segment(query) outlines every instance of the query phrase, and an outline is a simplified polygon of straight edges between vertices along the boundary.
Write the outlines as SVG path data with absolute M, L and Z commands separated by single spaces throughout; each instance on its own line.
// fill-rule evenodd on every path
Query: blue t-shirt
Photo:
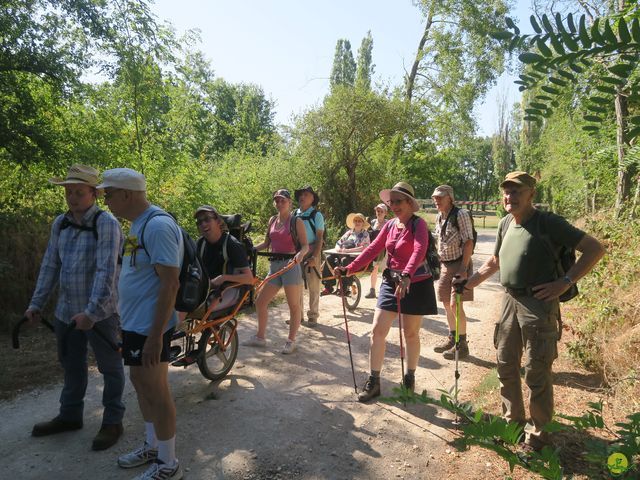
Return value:
M 128 235 L 125 241 L 125 247 L 118 287 L 119 291 L 119 307 L 123 330 L 135 332 L 142 335 L 148 335 L 154 317 L 160 284 L 159 278 L 155 271 L 154 264 L 180 268 L 183 256 L 183 243 L 181 233 L 175 221 L 167 215 L 157 215 L 157 212 L 164 212 L 159 207 L 152 205 L 133 221 Z M 165 331 L 177 325 L 178 314 L 174 311 Z M 155 214 L 145 227 L 143 240 L 146 252 L 138 238 L 148 218 L 151 214 Z
M 321 230 L 325 231 L 325 222 L 322 213 L 317 210 L 313 206 L 303 212 L 298 208 L 295 213 L 296 216 L 300 217 L 303 221 L 305 227 L 307 238 L 308 244 L 313 244 L 316 240 L 316 236 L 314 232 L 311 227 L 311 222 L 313 222 L 315 226 L 315 231 Z M 312 213 L 312 209 L 316 211 Z

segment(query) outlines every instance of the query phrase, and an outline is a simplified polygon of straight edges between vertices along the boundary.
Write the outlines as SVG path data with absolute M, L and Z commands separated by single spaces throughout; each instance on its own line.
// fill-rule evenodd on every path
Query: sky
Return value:
M 293 116 L 320 104 L 329 89 L 329 78 L 337 39 L 345 38 L 350 41 L 355 57 L 362 39 L 370 29 L 373 39 L 374 82 L 392 86 L 401 85 L 406 71 L 411 67 L 424 26 L 423 17 L 411 0 L 324 0 L 312 2 L 301 0 L 157 0 L 151 10 L 161 19 L 171 23 L 179 35 L 190 29 L 200 29 L 201 43 L 193 47 L 202 51 L 211 64 L 216 76 L 233 83 L 253 83 L 261 86 L 266 95 L 275 102 L 275 120 L 277 124 L 291 124 Z M 511 75 L 504 74 L 475 110 L 480 135 L 490 136 L 497 128 L 497 98 L 506 94 L 510 104 L 518 100 L 520 95 Z M 530 0 L 515 0 L 514 17 L 525 32 L 528 24 Z

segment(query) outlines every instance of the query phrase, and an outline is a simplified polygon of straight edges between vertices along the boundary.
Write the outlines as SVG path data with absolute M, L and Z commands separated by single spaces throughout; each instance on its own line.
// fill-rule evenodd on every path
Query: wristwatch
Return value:
M 570 286 L 574 284 L 573 280 L 567 275 L 565 275 L 562 279 L 566 284 L 570 285 Z

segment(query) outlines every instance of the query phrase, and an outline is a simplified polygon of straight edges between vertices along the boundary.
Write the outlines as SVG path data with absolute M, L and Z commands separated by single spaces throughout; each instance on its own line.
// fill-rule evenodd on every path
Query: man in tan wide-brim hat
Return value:
M 63 186 L 66 185 L 72 185 L 76 184 L 80 185 L 84 184 L 95 188 L 98 184 L 99 172 L 95 168 L 79 164 L 74 164 L 69 169 L 66 177 L 64 178 L 54 177 L 48 180 L 50 183 Z
M 117 261 L 122 243 L 122 235 L 118 221 L 111 214 L 100 209 L 96 205 L 98 174 L 96 169 L 83 165 L 72 165 L 64 178 L 50 178 L 50 183 L 64 187 L 68 211 L 54 220 L 48 245 L 41 266 L 36 287 L 25 316 L 32 323 L 38 321 L 49 296 L 59 284 L 58 300 L 55 312 L 55 329 L 59 350 L 67 353 L 59 358 L 65 372 L 58 416 L 50 421 L 36 424 L 32 431 L 32 436 L 44 436 L 82 428 L 84 399 L 87 386 L 87 344 L 91 344 L 99 369 L 104 378 L 102 425 L 92 444 L 93 451 L 107 449 L 117 442 L 123 431 L 122 420 L 125 409 L 122 397 L 125 382 L 123 364 L 120 354 L 95 332 L 109 338 L 113 346 L 118 343 L 120 321 L 117 308 Z M 76 328 L 65 334 L 73 321 Z

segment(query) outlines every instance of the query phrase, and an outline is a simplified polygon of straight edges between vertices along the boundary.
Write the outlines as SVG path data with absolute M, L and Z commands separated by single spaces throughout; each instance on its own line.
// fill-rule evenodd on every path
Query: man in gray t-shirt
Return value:
M 497 352 L 497 368 L 500 381 L 503 413 L 506 420 L 524 425 L 526 421 L 520 378 L 520 363 L 524 355 L 525 382 L 528 386 L 531 423 L 526 429 L 526 443 L 538 450 L 549 443 L 548 434 L 542 429 L 553 417 L 553 397 L 552 364 L 557 356 L 558 322 L 560 314 L 558 297 L 589 272 L 605 253 L 602 245 L 593 237 L 572 226 L 561 217 L 537 211 L 533 205 L 537 180 L 525 172 L 516 171 L 507 174 L 501 185 L 504 207 L 508 215 L 500 222 L 494 254 L 465 282 L 465 288 L 473 288 L 500 269 L 500 282 L 505 288 L 501 317 L 495 328 L 494 341 Z M 556 275 L 555 260 L 540 235 L 542 221 L 545 225 L 544 232 L 553 245 L 574 248 L 583 254 L 562 278 Z

